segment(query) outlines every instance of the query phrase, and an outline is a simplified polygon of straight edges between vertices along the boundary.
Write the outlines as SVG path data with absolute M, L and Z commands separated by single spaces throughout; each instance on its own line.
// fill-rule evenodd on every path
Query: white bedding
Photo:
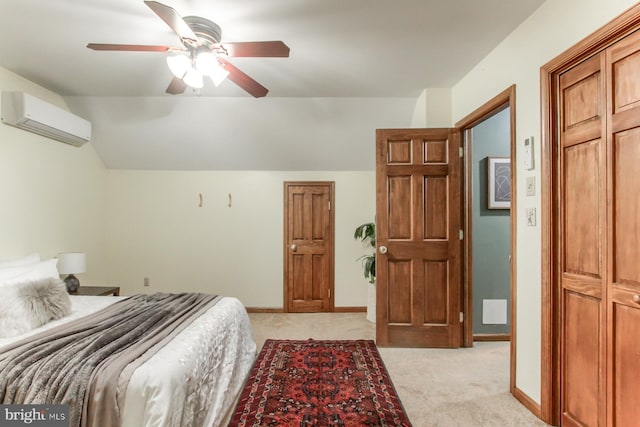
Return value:
M 225 297 L 180 333 L 134 372 L 127 387 L 122 415 L 123 425 L 132 427 L 153 426 L 193 426 L 194 411 L 206 411 L 206 426 L 220 426 L 232 407 L 255 358 L 256 346 L 252 336 L 250 322 L 243 305 L 235 298 Z M 18 337 L 0 339 L 0 347 L 8 343 L 81 317 L 105 307 L 124 297 L 71 296 L 72 314 Z

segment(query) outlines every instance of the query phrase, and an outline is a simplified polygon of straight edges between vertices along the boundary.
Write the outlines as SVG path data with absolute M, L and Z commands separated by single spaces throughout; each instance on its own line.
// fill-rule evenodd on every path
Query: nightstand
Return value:
M 76 292 L 69 292 L 70 295 L 77 295 L 100 296 L 107 296 L 111 295 L 115 296 L 119 296 L 120 291 L 120 287 L 114 286 L 80 286 Z

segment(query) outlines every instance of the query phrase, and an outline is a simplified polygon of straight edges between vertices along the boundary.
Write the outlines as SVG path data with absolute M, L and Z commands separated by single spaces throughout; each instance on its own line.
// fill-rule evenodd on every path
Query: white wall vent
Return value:
M 89 141 L 91 136 L 91 126 L 90 122 L 63 109 L 23 92 L 13 91 L 2 91 L 2 97 L 1 122 L 69 144 L 79 146 Z

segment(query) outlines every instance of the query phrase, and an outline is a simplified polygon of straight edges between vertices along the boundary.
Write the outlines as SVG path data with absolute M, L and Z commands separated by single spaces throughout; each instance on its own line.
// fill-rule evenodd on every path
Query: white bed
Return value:
M 256 346 L 252 336 L 250 322 L 243 305 L 237 299 L 225 297 L 199 317 L 134 372 L 126 390 L 122 415 L 123 425 L 132 427 L 153 426 L 193 426 L 194 413 L 206 410 L 204 426 L 222 426 L 233 406 L 256 356 Z M 64 318 L 50 322 L 25 334 L 10 338 L 0 338 L 0 353 L 2 346 L 64 323 L 69 322 L 99 310 L 125 297 L 71 296 L 72 313 Z

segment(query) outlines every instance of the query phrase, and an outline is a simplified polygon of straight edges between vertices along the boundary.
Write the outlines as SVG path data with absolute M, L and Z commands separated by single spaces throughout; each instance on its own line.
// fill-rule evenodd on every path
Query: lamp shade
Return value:
M 178 78 L 182 79 L 185 75 L 192 67 L 190 58 L 182 54 L 175 55 L 167 56 L 167 62 L 168 66 L 173 74 Z
M 212 70 L 212 71 L 209 75 L 213 81 L 216 87 L 220 85 L 227 77 L 230 73 L 219 64 Z
M 214 53 L 208 52 L 202 52 L 197 55 L 195 59 L 195 68 L 203 74 L 206 75 L 210 75 L 213 69 L 219 65 Z
M 208 75 L 213 81 L 216 87 L 220 85 L 230 73 L 218 62 L 214 53 L 207 51 L 198 54 L 195 60 L 195 68 L 204 75 Z
M 86 253 L 70 252 L 67 253 L 59 253 L 58 258 L 57 269 L 60 274 L 71 274 L 84 273 L 86 270 Z
M 202 73 L 194 68 L 190 68 L 186 73 L 183 79 L 184 83 L 193 88 L 203 88 L 203 77 Z

